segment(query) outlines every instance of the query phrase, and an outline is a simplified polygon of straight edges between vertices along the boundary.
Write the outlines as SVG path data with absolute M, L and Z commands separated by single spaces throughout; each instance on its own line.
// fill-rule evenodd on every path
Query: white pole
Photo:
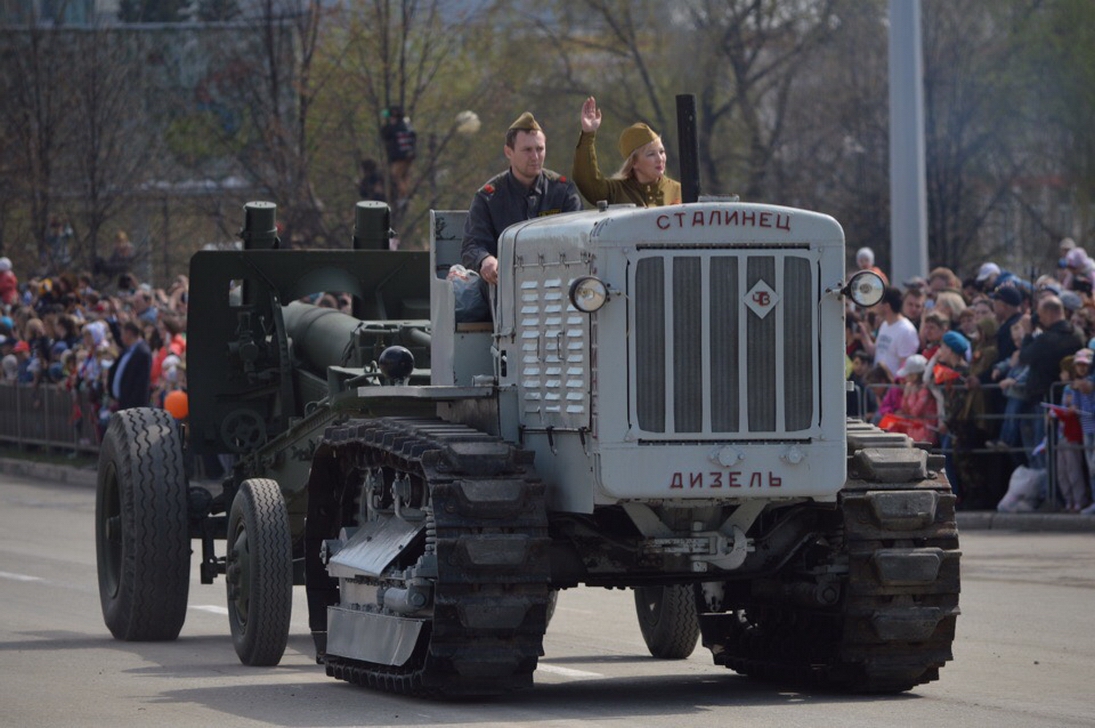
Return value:
M 891 221 L 891 243 L 892 281 L 896 286 L 916 275 L 926 276 L 928 272 L 926 183 L 925 160 L 922 47 L 920 21 L 920 0 L 889 0 L 890 157 Z

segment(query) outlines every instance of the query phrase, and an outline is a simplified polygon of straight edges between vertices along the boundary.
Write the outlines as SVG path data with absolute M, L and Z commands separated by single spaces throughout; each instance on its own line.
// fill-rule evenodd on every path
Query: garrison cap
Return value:
M 637 149 L 657 139 L 657 135 L 647 124 L 639 122 L 633 125 L 624 130 L 620 137 L 618 147 L 622 157 L 626 159 Z
M 531 132 L 542 131 L 541 127 L 530 112 L 526 111 L 517 118 L 509 127 L 508 131 L 520 131 Z

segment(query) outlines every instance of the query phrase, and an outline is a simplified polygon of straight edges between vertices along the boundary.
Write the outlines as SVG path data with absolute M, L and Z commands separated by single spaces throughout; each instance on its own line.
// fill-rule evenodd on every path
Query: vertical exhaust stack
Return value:
M 682 188 L 682 203 L 697 202 L 700 194 L 700 183 L 698 161 L 697 117 L 695 96 L 691 94 L 676 95 L 677 121 L 681 180 Z
M 244 205 L 245 220 L 244 225 L 239 234 L 245 250 L 266 249 L 275 249 L 279 247 L 276 225 L 276 204 L 265 201 L 252 201 Z
M 390 208 L 386 203 L 375 201 L 359 201 L 355 207 L 355 222 L 352 243 L 353 250 L 389 250 L 389 243 L 391 236 L 391 221 Z

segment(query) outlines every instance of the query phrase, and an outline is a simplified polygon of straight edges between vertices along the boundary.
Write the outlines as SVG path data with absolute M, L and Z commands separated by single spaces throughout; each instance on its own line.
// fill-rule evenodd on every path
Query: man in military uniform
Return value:
M 530 112 L 524 112 L 508 129 L 503 150 L 510 163 L 510 169 L 493 177 L 478 190 L 471 204 L 465 225 L 462 246 L 462 261 L 465 267 L 479 272 L 483 280 L 491 284 L 498 284 L 497 242 L 502 231 L 511 224 L 541 216 L 581 210 L 583 205 L 573 182 L 555 172 L 543 168 L 546 151 L 546 136 Z

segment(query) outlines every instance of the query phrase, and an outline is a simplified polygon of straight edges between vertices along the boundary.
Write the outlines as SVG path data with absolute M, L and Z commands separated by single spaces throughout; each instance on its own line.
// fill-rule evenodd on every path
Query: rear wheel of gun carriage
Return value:
M 293 576 L 292 555 L 292 538 L 287 509 L 277 481 L 257 478 L 244 481 L 232 503 L 227 530 L 226 581 L 229 620 L 234 646 L 242 663 L 251 666 L 270 666 L 278 664 L 286 648 L 291 616 Z
M 775 575 L 743 586 L 727 583 L 729 612 L 704 614 L 700 617 L 704 645 L 711 649 L 716 663 L 752 677 L 856 692 L 895 693 L 938 679 L 938 671 L 950 658 L 958 613 L 960 554 L 954 516 L 954 497 L 938 463 L 929 462 L 927 454 L 912 447 L 905 436 L 873 432 L 850 433 L 849 479 L 826 525 Z
M 96 551 L 100 600 L 106 626 L 117 639 L 132 641 L 174 640 L 178 636 L 185 621 L 190 573 L 187 484 L 184 468 L 181 439 L 175 420 L 165 410 L 139 408 L 119 411 L 112 416 L 100 450 L 96 502 Z
M 696 647 L 700 630 L 693 585 L 642 586 L 634 588 L 634 599 L 638 621 L 643 638 L 651 655 L 663 659 L 684 659 L 690 656 Z

